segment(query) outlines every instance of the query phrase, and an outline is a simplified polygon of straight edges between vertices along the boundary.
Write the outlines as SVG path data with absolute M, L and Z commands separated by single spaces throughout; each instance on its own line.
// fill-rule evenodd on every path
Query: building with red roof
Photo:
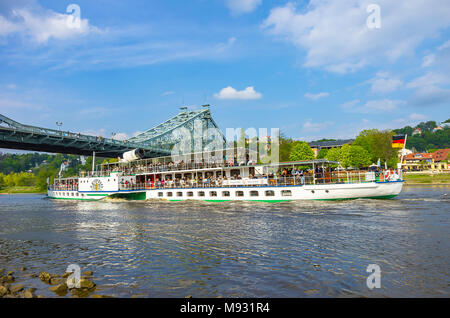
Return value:
M 405 169 L 409 171 L 415 171 L 434 170 L 441 171 L 448 170 L 448 163 L 450 151 L 450 148 L 438 150 L 433 153 L 412 153 L 404 156 L 402 166 Z

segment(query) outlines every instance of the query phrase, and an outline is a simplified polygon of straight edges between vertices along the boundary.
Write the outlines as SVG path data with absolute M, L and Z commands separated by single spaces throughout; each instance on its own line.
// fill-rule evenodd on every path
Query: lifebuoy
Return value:
M 391 173 L 390 172 L 388 169 L 387 172 L 386 170 L 384 176 L 385 180 L 389 180 L 390 178 Z

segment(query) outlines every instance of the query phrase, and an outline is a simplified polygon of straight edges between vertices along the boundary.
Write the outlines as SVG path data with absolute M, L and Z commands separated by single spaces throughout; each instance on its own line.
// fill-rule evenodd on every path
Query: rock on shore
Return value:
M 39 278 L 40 281 L 46 284 L 50 285 L 49 290 L 60 296 L 65 296 L 69 291 L 72 296 L 70 297 L 80 297 L 105 298 L 112 297 L 105 295 L 95 295 L 91 294 L 96 290 L 96 284 L 90 279 L 93 275 L 93 271 L 86 271 L 81 274 L 83 274 L 78 287 L 69 287 L 66 280 L 70 275 L 72 273 L 65 273 L 61 275 L 43 271 L 38 274 L 40 275 L 32 274 L 26 274 L 25 277 L 35 278 Z M 16 298 L 20 297 L 27 298 L 46 298 L 43 296 L 33 294 L 37 290 L 34 288 L 26 288 L 26 286 L 22 284 L 11 284 L 15 282 L 14 271 L 8 271 L 4 276 L 5 270 L 0 268 L 0 298 Z M 19 269 L 25 271 L 25 266 Z

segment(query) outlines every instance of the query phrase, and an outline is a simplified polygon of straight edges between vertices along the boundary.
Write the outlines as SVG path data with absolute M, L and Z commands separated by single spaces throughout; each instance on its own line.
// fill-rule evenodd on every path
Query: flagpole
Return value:
M 400 169 L 402 169 L 403 159 L 404 155 L 404 151 L 406 148 L 407 134 L 405 134 L 405 138 L 404 147 L 403 147 L 401 156 Z

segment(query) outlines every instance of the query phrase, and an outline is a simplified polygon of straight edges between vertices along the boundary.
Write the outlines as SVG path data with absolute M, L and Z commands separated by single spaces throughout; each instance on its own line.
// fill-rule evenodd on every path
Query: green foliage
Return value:
M 416 152 L 423 152 L 428 151 L 429 153 L 431 149 L 441 149 L 450 148 L 450 128 L 446 127 L 442 130 L 438 130 L 434 133 L 432 129 L 436 127 L 436 122 L 432 121 L 421 123 L 415 127 L 416 128 L 421 128 L 423 132 L 421 135 L 412 135 L 414 129 L 410 125 L 400 129 L 396 129 L 393 131 L 397 134 L 407 134 L 406 148 L 411 149 Z
M 375 129 L 369 130 L 363 130 L 356 138 L 353 144 L 355 146 L 360 146 L 366 150 L 369 153 L 371 162 L 377 162 L 379 158 L 383 162 L 394 162 L 394 158 L 398 157 L 398 150 L 392 148 L 392 137 L 395 133 L 389 130 L 381 131 Z
M 285 162 L 290 160 L 289 158 L 292 146 L 293 146 L 294 142 L 291 138 L 287 138 L 283 135 L 280 135 L 279 141 L 280 139 L 279 148 L 279 161 L 281 162 Z
M 11 173 L 7 175 L 0 173 L 0 188 L 10 187 L 21 186 L 32 186 L 34 185 L 36 180 L 36 176 L 31 173 L 23 172 L 19 172 L 21 173 Z
M 332 148 L 328 151 L 326 155 L 326 159 L 333 161 L 338 161 L 342 167 L 346 168 L 351 167 L 357 168 L 366 167 L 370 165 L 371 161 L 369 152 L 361 146 L 344 144 L 341 148 Z
M 367 167 L 371 164 L 371 158 L 370 154 L 367 150 L 360 146 L 356 145 L 351 145 L 349 151 L 349 162 L 351 166 L 356 168 Z
M 327 154 L 329 150 L 330 149 L 323 148 L 318 152 L 317 159 L 322 159 L 326 158 Z
M 85 165 L 82 165 L 79 156 L 58 154 L 54 155 L 46 154 L 33 153 L 31 154 L 0 154 L 0 189 L 12 187 L 38 187 L 41 191 L 45 191 L 47 187 L 47 177 L 52 184 L 54 178 L 58 175 L 62 162 L 69 162 L 68 168 L 63 173 L 63 177 L 67 177 L 77 175 L 80 170 L 91 170 L 92 166 L 92 157 L 87 158 Z M 103 158 L 96 157 L 96 164 L 100 164 L 103 160 Z M 110 159 L 112 163 L 118 159 Z
M 308 143 L 304 142 L 296 141 L 298 142 L 295 142 L 291 149 L 290 156 L 289 154 L 289 159 L 290 161 L 311 160 L 315 158 L 314 151 L 309 147 Z
M 337 141 L 334 139 L 328 139 L 325 138 L 315 141 L 312 142 L 318 142 L 333 141 Z

